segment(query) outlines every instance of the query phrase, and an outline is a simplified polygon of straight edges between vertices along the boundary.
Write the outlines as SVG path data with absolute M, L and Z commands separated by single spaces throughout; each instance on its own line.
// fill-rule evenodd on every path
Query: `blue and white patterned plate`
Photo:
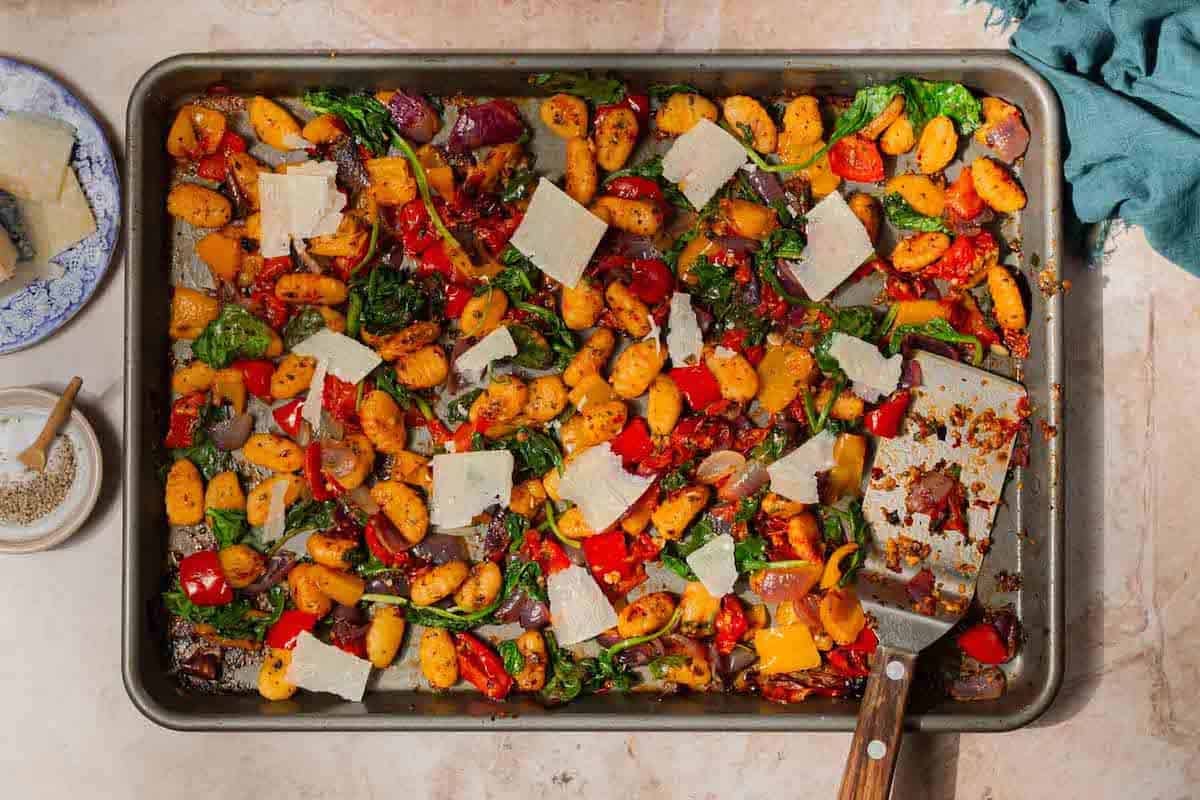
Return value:
M 77 134 L 71 161 L 95 217 L 98 231 L 52 259 L 63 268 L 62 276 L 51 280 L 37 280 L 0 301 L 0 355 L 24 348 L 48 337 L 76 314 L 95 292 L 108 268 L 117 244 L 121 217 L 120 179 L 115 160 L 100 123 L 74 94 L 46 72 L 25 63 L 0 56 L 0 112 L 18 111 L 46 115 L 73 125 Z

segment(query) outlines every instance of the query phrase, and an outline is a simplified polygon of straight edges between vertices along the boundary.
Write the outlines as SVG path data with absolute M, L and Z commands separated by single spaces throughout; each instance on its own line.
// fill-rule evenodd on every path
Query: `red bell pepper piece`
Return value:
M 864 427 L 871 433 L 882 438 L 892 438 L 896 436 L 901 422 L 911 400 L 910 392 L 905 388 L 896 392 L 888 399 L 864 416 Z
M 194 433 L 200 422 L 200 412 L 206 403 L 206 396 L 204 392 L 197 392 L 180 397 L 173 403 L 170 415 L 167 435 L 164 441 L 165 446 L 169 448 L 184 448 L 192 446 L 194 442 Z
M 642 94 L 627 94 L 623 102 L 628 107 L 634 112 L 637 117 L 640 131 L 646 131 L 648 128 L 649 114 L 651 109 L 648 95 Z
M 296 438 L 299 434 L 303 411 L 304 399 L 298 398 L 272 410 L 272 415 L 278 428 L 292 438 Z
M 384 537 L 380 532 L 386 530 L 391 532 L 386 538 L 402 538 L 391 521 L 381 512 L 377 512 L 369 518 L 364 530 L 364 540 L 369 552 L 382 563 L 391 567 L 401 567 L 409 565 L 413 560 L 412 556 L 408 551 L 394 552 L 384 545 Z
M 254 289 L 251 294 L 251 299 L 258 307 L 258 315 L 270 326 L 276 330 L 281 330 L 291 317 L 292 309 L 289 305 L 275 296 L 273 290 Z
M 942 279 L 954 284 L 962 285 L 968 283 L 975 271 L 974 267 L 976 256 L 970 237 L 958 236 L 940 258 L 922 272 L 925 277 Z
M 227 176 L 227 170 L 226 159 L 224 155 L 219 153 L 213 153 L 202 157 L 199 161 L 196 168 L 196 174 L 200 177 L 217 182 L 221 182 L 225 180 Z
M 870 673 L 868 658 L 865 653 L 853 651 L 846 648 L 836 648 L 828 653 L 827 658 L 829 664 L 836 673 L 848 678 L 860 678 L 867 677 Z
M 646 457 L 653 449 L 653 442 L 646 421 L 640 417 L 633 417 L 625 427 L 610 443 L 612 451 L 622 457 L 624 466 L 630 468 Z
M 859 182 L 874 182 L 884 180 L 884 164 L 876 143 L 871 139 L 855 134 L 838 140 L 830 149 L 828 154 L 831 171 L 847 180 Z
M 223 571 L 217 552 L 210 550 L 202 550 L 186 557 L 179 563 L 179 580 L 181 588 L 192 603 L 201 606 L 213 606 L 229 604 L 233 599 L 233 591 Z
M 439 234 L 433 224 L 427 209 L 422 200 L 418 198 L 408 202 L 395 213 L 396 226 L 400 229 L 402 241 L 406 252 L 415 256 L 420 254 L 441 240 Z
M 226 130 L 223 135 L 217 148 L 217 152 L 226 156 L 235 153 L 247 152 L 247 143 L 244 137 L 230 130 Z
M 989 348 L 994 344 L 999 343 L 1000 338 L 988 324 L 986 319 L 974 301 L 962 303 L 959 308 L 961 316 L 957 329 L 961 332 L 974 336 L 979 339 L 984 348 Z
M 561 545 L 552 539 L 543 539 L 535 529 L 526 532 L 525 538 L 521 551 L 523 556 L 528 560 L 536 561 L 541 568 L 544 575 L 548 576 L 571 566 L 572 562 Z
M 354 420 L 357 412 L 358 389 L 356 384 L 345 382 L 332 375 L 327 374 L 323 386 L 322 405 L 337 421 L 346 422 Z
M 507 672 L 500 657 L 479 639 L 469 632 L 454 633 L 459 673 L 490 699 L 497 700 L 505 698 L 512 689 L 513 679 Z
M 289 255 L 266 258 L 254 279 L 254 291 L 264 291 L 269 292 L 273 295 L 275 283 L 279 277 L 294 270 L 294 263 Z
M 458 284 L 448 284 L 445 288 L 445 294 L 446 300 L 444 312 L 447 319 L 457 319 L 461 317 L 466 305 L 475 293 L 470 287 Z
M 692 409 L 700 412 L 721 398 L 720 385 L 715 377 L 705 364 L 701 363 L 693 366 L 672 368 L 669 375 L 676 384 Z
M 653 306 L 667 299 L 671 294 L 675 285 L 674 275 L 662 259 L 635 259 L 632 264 L 632 281 L 629 288 L 633 294 L 649 305 Z
M 523 215 L 518 214 L 508 218 L 494 217 L 485 217 L 478 220 L 473 227 L 476 238 L 483 242 L 489 251 L 494 255 L 499 256 L 521 222 Z
M 945 191 L 945 204 L 948 218 L 952 221 L 960 221 L 965 222 L 975 219 L 984 211 L 984 202 L 979 196 L 974 186 L 972 170 L 964 167 L 954 182 Z
M 719 654 L 726 655 L 731 653 L 748 629 L 748 623 L 743 604 L 734 594 L 728 594 L 722 597 L 715 624 L 716 629 L 715 648 Z
M 659 204 L 664 202 L 663 192 L 658 182 L 650 178 L 635 176 L 625 176 L 614 179 L 604 189 L 605 194 L 628 200 L 649 200 Z
M 325 475 L 322 466 L 321 444 L 315 440 L 305 448 L 303 471 L 314 500 L 319 502 L 332 499 L 344 492 L 339 485 Z
M 319 619 L 317 615 L 300 611 L 295 609 L 288 609 L 283 612 L 278 621 L 274 623 L 268 631 L 265 640 L 266 644 L 272 648 L 290 650 L 294 648 L 299 633 L 312 631 Z
M 582 545 L 589 569 L 599 585 L 610 595 L 622 596 L 647 579 L 642 559 L 630 551 L 624 532 L 620 529 L 584 538 Z
M 957 643 L 959 647 L 965 654 L 979 662 L 987 664 L 1001 664 L 1008 660 L 1008 650 L 998 630 L 991 624 L 981 622 L 972 626 L 958 636 Z
M 843 646 L 838 649 L 854 652 L 860 652 L 868 654 L 874 653 L 878 645 L 878 638 L 873 628 L 869 627 L 863 627 L 855 641 L 848 645 Z
M 237 359 L 230 365 L 242 373 L 244 383 L 248 391 L 255 396 L 269 402 L 271 398 L 270 383 L 276 367 L 270 359 Z

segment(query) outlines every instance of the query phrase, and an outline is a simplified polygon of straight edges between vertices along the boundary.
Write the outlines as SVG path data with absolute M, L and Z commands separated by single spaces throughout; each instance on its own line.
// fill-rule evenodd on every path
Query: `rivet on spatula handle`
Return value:
M 917 658 L 916 653 L 880 645 L 876 652 L 861 705 L 857 724 L 838 796 L 839 800 L 888 800 L 901 739 L 903 719 Z
M 53 441 L 58 430 L 70 415 L 75 398 L 82 384 L 82 379 L 75 375 L 55 405 L 44 426 L 34 443 L 18 455 L 18 460 L 30 470 L 41 472 L 45 468 L 48 448 Z

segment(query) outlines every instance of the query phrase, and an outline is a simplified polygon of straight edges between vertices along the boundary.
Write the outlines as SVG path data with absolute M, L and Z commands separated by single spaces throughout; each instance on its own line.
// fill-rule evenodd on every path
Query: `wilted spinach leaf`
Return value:
M 302 310 L 289 320 L 283 331 L 283 341 L 286 350 L 290 350 L 297 344 L 326 327 L 324 317 L 315 309 L 310 307 Z
M 950 234 L 950 230 L 940 218 L 924 215 L 917 211 L 898 193 L 889 193 L 884 196 L 882 203 L 884 212 L 889 222 L 898 228 L 928 232 L 938 232 Z
M 626 91 L 624 83 L 614 78 L 597 77 L 586 73 L 578 73 L 555 71 L 535 74 L 529 78 L 530 83 L 552 93 L 565 93 L 580 97 L 601 105 L 617 103 L 624 99 Z
M 224 368 L 237 357 L 257 358 L 266 354 L 271 342 L 271 332 L 269 327 L 240 306 L 230 303 L 223 306 L 217 318 L 210 322 L 194 341 L 192 347 L 193 354 L 202 361 L 217 369 Z

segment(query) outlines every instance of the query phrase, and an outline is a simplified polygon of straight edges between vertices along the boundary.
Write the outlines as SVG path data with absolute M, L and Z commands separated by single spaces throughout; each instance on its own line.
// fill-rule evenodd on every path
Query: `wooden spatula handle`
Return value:
M 838 800 L 888 800 L 894 771 L 901 740 L 903 719 L 917 658 L 916 653 L 880 645 L 876 652 L 860 709 L 856 728 L 838 796 Z
M 82 379 L 77 376 L 72 378 L 52 410 L 43 429 L 35 441 L 34 446 L 44 449 L 53 441 L 58 430 L 69 416 L 76 396 L 82 384 Z

